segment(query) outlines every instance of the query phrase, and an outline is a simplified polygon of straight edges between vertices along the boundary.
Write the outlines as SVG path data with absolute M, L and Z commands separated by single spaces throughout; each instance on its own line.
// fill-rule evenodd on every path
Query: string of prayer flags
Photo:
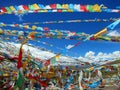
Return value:
M 106 9 L 104 5 L 100 5 L 96 4 L 92 5 L 87 4 L 89 5 L 74 4 L 55 4 L 45 5 L 39 4 L 33 3 L 35 4 L 27 5 L 20 5 L 16 6 L 18 5 L 13 6 L 1 7 L 0 10 L 0 15 L 7 14 L 17 14 L 32 13 L 42 13 L 46 12 L 44 13 L 49 12 L 113 12 L 118 13 L 120 12 L 119 7 L 118 7 L 114 9 L 110 9 L 106 7 Z
M 23 25 L 24 25 L 35 24 L 33 25 L 38 24 L 53 24 L 60 23 L 58 24 L 69 23 L 76 23 L 89 22 L 112 22 L 118 20 L 120 18 L 116 18 L 102 19 L 96 18 L 94 19 L 88 19 L 82 20 L 84 19 L 71 20 L 64 20 L 54 21 L 50 21 L 40 22 L 36 22 L 30 23 L 32 22 L 23 23 Z
M 94 37 L 95 39 L 100 36 L 102 36 L 102 35 L 107 33 L 108 31 L 108 29 L 113 29 L 120 23 L 120 19 L 116 21 L 109 25 L 105 28 L 93 35 L 93 39 Z

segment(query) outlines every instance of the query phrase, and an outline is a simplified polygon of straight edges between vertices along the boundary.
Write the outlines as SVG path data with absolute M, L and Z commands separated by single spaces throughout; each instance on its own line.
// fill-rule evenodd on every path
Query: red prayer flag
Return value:
M 28 11 L 29 9 L 27 5 L 23 5 L 24 10 Z
M 46 31 L 48 31 L 50 29 L 47 27 L 42 28 Z
M 88 12 L 86 5 L 82 5 L 81 4 L 80 9 L 86 12 Z
M 90 40 L 95 40 L 95 38 L 93 37 L 91 37 Z
M 38 79 L 40 78 L 37 76 L 38 77 L 34 76 L 33 77 L 30 73 L 29 78 L 30 79 L 35 79 L 33 80 L 39 81 L 40 85 L 44 87 L 47 87 L 48 86 L 47 82 L 49 81 L 47 80 L 43 81 Z
M 17 67 L 19 70 L 22 66 L 22 45 L 20 48 L 18 60 Z
M 4 12 L 7 12 L 7 9 L 4 7 L 0 9 Z
M 47 87 L 48 86 L 46 81 L 39 80 L 40 85 L 44 87 Z
M 46 66 L 50 65 L 50 60 L 47 60 L 44 64 L 44 66 Z
M 51 9 L 56 9 L 56 4 L 52 4 L 50 5 Z
M 57 12 L 61 12 L 63 11 L 59 9 L 58 11 L 57 9 Z

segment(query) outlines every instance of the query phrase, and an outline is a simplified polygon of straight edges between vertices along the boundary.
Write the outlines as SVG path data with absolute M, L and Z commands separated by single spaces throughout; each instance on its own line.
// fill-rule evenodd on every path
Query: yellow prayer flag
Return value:
M 26 61 L 24 62 L 23 63 L 23 69 L 25 69 L 27 65 L 30 61 L 31 57 L 30 55 L 30 51 L 28 49 L 28 57 Z
M 61 38 L 63 34 L 64 33 L 58 32 L 58 38 Z
M 48 10 L 40 10 L 40 12 L 48 12 Z
M 4 74 L 2 75 L 4 76 L 10 76 L 6 73 Z
M 59 59 L 61 55 L 62 54 L 57 54 L 55 57 L 56 61 L 61 61 Z
M 102 36 L 102 35 L 107 33 L 107 28 L 104 28 L 104 29 L 95 34 L 94 35 L 95 40 L 97 37 Z
M 35 34 L 37 34 L 37 32 L 30 32 L 28 36 L 29 39 L 30 37 L 33 41 L 35 37 Z
M 58 54 L 54 57 L 56 58 L 60 58 L 61 54 Z
M 13 11 L 17 10 L 12 6 L 10 6 L 10 9 Z
M 37 10 L 41 8 L 36 4 L 33 4 L 34 9 Z
M 27 25 L 23 26 L 25 29 L 28 29 L 29 27 L 30 26 Z
M 96 12 L 101 12 L 100 6 L 97 4 L 96 4 L 92 6 L 92 9 Z
M 0 34 L 3 34 L 4 31 L 1 29 L 0 30 Z
M 73 12 L 73 10 L 71 9 L 66 10 L 69 12 Z
M 25 69 L 28 63 L 26 60 L 24 63 L 23 61 L 23 69 Z
M 91 71 L 94 70 L 94 67 L 92 67 L 87 70 Z
M 38 27 L 34 25 L 33 25 L 32 28 L 32 30 L 34 30 Z
M 62 4 L 62 8 L 64 9 L 68 9 L 68 4 Z

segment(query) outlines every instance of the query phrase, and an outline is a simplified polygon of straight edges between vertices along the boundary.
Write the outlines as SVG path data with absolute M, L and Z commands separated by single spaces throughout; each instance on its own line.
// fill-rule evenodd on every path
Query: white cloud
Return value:
M 85 56 L 86 57 L 90 58 L 92 56 L 93 57 L 95 53 L 96 52 L 90 51 L 86 53 Z
M 85 57 L 81 57 L 81 56 L 77 58 L 81 61 L 90 62 L 91 63 L 96 62 L 109 60 L 113 60 L 117 58 L 120 58 L 120 51 L 115 51 L 111 53 L 106 53 L 100 52 L 96 55 L 95 56 L 95 52 L 92 51 L 86 52 Z
M 101 52 L 99 52 L 97 56 L 103 56 L 103 53 Z
M 119 32 L 116 30 L 112 31 L 111 31 L 106 35 L 111 36 L 119 36 L 120 38 L 120 32 Z

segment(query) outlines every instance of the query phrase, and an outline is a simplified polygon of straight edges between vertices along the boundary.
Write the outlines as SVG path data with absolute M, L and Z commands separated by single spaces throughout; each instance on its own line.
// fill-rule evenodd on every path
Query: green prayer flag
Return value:
M 50 61 L 50 64 L 55 64 L 56 63 L 56 59 L 54 58 L 53 57 Z
M 19 70 L 18 77 L 18 78 L 16 82 L 16 86 L 20 88 L 22 87 L 24 83 L 24 79 L 22 74 Z
M 93 10 L 92 5 L 87 5 L 87 9 L 89 12 L 93 12 Z
M 59 4 L 56 5 L 57 9 L 62 9 L 62 6 Z
M 11 9 L 9 7 L 5 7 L 7 11 L 7 12 L 11 12 Z
M 68 11 L 64 9 L 63 11 L 62 9 L 62 12 L 66 12 Z
M 34 10 L 34 6 L 32 5 L 28 5 L 28 6 L 30 10 Z

